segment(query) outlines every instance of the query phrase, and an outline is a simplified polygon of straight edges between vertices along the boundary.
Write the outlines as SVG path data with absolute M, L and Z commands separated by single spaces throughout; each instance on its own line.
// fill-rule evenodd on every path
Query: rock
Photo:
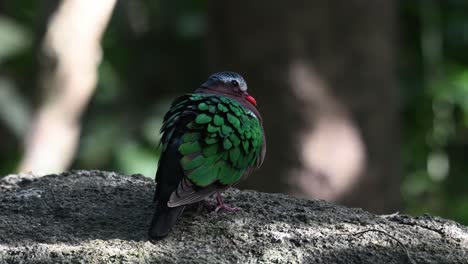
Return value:
M 397 214 L 386 216 L 374 215 L 360 209 L 348 208 L 323 201 L 299 199 L 280 194 L 270 194 L 232 189 L 224 194 L 226 202 L 244 209 L 234 213 L 215 213 L 207 210 L 186 212 L 167 238 L 154 244 L 148 242 L 146 234 L 154 208 L 153 201 L 154 182 L 140 175 L 127 176 L 112 172 L 94 171 L 72 171 L 56 175 L 49 175 L 38 178 L 30 175 L 11 175 L 0 180 L 0 263 L 388 263 L 468 263 L 468 228 L 452 221 L 427 215 L 416 217 Z

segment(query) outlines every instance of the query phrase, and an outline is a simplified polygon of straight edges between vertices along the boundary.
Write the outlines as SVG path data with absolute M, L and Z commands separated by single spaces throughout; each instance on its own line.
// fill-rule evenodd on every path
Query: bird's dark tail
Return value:
M 154 216 L 153 217 L 150 228 L 148 233 L 150 240 L 154 241 L 162 239 L 167 236 L 170 231 L 175 224 L 178 218 L 180 217 L 184 210 L 185 206 L 172 207 L 168 207 L 167 204 L 160 201 L 158 201 Z

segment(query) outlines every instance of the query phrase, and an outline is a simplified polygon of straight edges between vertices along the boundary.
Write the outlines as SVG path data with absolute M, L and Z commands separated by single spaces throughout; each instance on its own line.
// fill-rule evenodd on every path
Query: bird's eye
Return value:
M 231 83 L 233 86 L 238 87 L 239 85 L 238 81 L 236 80 L 232 80 Z

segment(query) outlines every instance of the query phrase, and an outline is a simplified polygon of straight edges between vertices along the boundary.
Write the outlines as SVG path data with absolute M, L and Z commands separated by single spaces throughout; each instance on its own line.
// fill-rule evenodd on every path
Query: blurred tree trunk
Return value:
M 398 101 L 395 71 L 396 39 L 396 2 L 380 0 L 324 1 L 214 1 L 210 2 L 209 24 L 211 28 L 208 43 L 212 71 L 227 70 L 238 71 L 245 76 L 251 92 L 257 99 L 264 121 L 268 145 L 267 158 L 262 169 L 248 180 L 243 187 L 270 192 L 288 192 L 296 195 L 334 200 L 352 206 L 359 206 L 375 212 L 392 212 L 400 207 L 400 175 Z
M 74 156 L 80 133 L 80 124 L 79 119 L 90 98 L 94 91 L 97 78 L 97 67 L 101 59 L 100 40 L 111 16 L 116 0 L 95 1 L 91 0 L 69 0 L 61 2 L 50 20 L 42 47 L 41 76 L 41 86 L 43 97 L 25 142 L 25 154 L 19 166 L 19 171 L 31 171 L 45 173 L 62 171 L 68 168 Z

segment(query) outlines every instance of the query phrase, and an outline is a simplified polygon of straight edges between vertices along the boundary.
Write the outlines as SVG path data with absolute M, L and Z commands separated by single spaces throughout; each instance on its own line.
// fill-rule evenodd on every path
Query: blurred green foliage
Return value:
M 401 1 L 401 36 L 400 75 L 402 95 L 403 140 L 402 159 L 405 173 L 402 190 L 407 211 L 414 214 L 420 214 L 426 212 L 445 216 L 468 224 L 468 184 L 466 156 L 468 152 L 468 33 L 468 2 L 459 0 L 439 1 L 421 1 Z
M 96 92 L 83 117 L 83 130 L 74 168 L 104 169 L 124 172 L 129 174 L 140 173 L 150 177 L 155 174 L 159 136 L 158 131 L 165 111 L 174 96 L 190 91 L 204 80 L 207 74 L 206 25 L 207 1 L 169 1 L 139 0 L 135 1 L 119 1 L 103 41 L 104 58 L 99 69 L 99 82 Z M 468 2 L 460 0 L 437 0 L 401 1 L 399 21 L 400 37 L 399 75 L 401 84 L 402 148 L 402 159 L 405 176 L 401 188 L 407 212 L 416 214 L 429 213 L 441 215 L 468 224 L 468 164 L 465 157 L 468 153 L 468 30 Z M 46 25 L 47 7 L 42 7 L 40 1 L 24 0 L 0 4 L 0 175 L 13 172 L 21 154 L 21 139 L 27 131 L 31 113 L 39 94 L 37 88 L 38 46 Z
M 139 173 L 154 178 L 158 154 L 156 147 L 159 141 L 159 131 L 163 116 L 173 98 L 180 94 L 189 92 L 200 83 L 206 74 L 203 70 L 205 64 L 203 42 L 205 30 L 206 1 L 194 1 L 189 4 L 178 1 L 119 1 L 103 41 L 104 58 L 99 70 L 100 77 L 96 93 L 83 119 L 84 125 L 81 145 L 74 167 L 87 168 L 98 168 L 121 171 L 128 174 Z

